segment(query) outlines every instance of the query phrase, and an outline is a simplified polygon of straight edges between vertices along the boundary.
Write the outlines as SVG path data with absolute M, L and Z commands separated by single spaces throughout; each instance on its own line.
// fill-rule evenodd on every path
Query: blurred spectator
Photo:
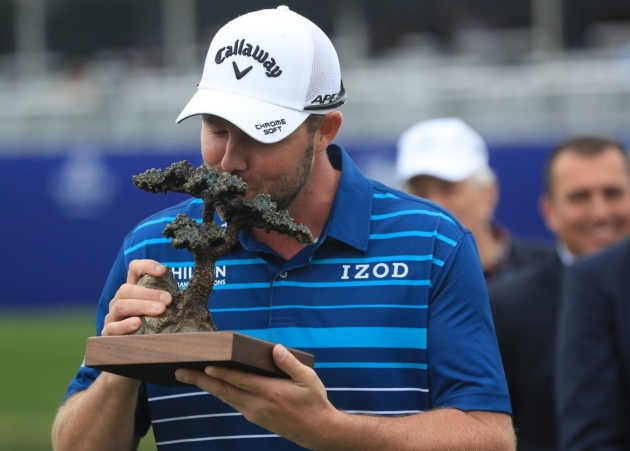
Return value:
M 546 188 L 541 200 L 541 211 L 547 225 L 557 238 L 557 251 L 531 265 L 489 285 L 489 294 L 498 338 L 512 402 L 514 423 L 519 440 L 519 450 L 557 450 L 557 443 L 553 396 L 553 369 L 556 326 L 564 267 L 572 263 L 575 258 L 595 251 L 620 239 L 630 233 L 630 176 L 627 156 L 621 145 L 607 139 L 592 137 L 580 137 L 562 143 L 551 153 L 546 168 Z M 592 357 L 582 354 L 584 360 Z
M 404 132 L 399 139 L 396 166 L 397 176 L 405 182 L 404 189 L 410 193 L 438 203 L 454 214 L 461 223 L 473 233 L 486 280 L 539 258 L 550 251 L 548 247 L 540 243 L 514 239 L 507 230 L 492 219 L 499 199 L 499 187 L 494 173 L 489 166 L 487 147 L 482 137 L 463 121 L 457 118 L 439 118 L 418 123 Z
M 584 450 L 630 450 L 630 278 L 630 238 L 584 259 L 567 269 L 560 311 L 556 365 L 556 409 L 558 416 L 560 449 L 573 451 Z
M 90 72 L 89 66 L 84 59 L 76 58 L 70 61 L 62 79 L 62 87 L 64 95 L 63 99 L 68 106 L 76 107 L 80 107 L 84 106 L 86 102 L 94 93 L 94 81 Z

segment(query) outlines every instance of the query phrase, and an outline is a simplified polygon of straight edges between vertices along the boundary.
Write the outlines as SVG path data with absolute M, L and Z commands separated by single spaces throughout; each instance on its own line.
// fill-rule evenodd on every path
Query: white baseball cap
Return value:
M 458 182 L 468 179 L 478 170 L 488 166 L 488 151 L 482 136 L 459 118 L 438 118 L 418 123 L 405 131 L 400 137 L 397 144 L 396 172 L 399 179 L 405 182 L 418 175 L 427 175 L 451 182 Z
M 201 81 L 197 91 L 177 119 L 178 123 L 191 116 L 202 114 L 212 114 L 228 120 L 256 140 L 265 143 L 278 142 L 296 130 L 310 114 L 325 114 L 335 110 L 345 102 L 346 96 L 341 80 L 338 56 L 328 37 L 312 22 L 293 12 L 286 6 L 280 6 L 276 9 L 262 10 L 246 14 L 231 21 L 221 28 L 213 39 L 208 52 Z

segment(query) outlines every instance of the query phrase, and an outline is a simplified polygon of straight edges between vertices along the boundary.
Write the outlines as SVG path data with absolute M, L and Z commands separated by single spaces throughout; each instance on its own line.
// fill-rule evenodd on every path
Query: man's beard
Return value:
M 307 146 L 302 156 L 292 171 L 288 173 L 280 180 L 272 184 L 264 182 L 253 184 L 252 191 L 258 194 L 269 194 L 272 201 L 276 203 L 278 210 L 286 210 L 295 200 L 299 195 L 309 179 L 312 171 L 314 150 L 313 137 L 312 134 L 309 138 Z

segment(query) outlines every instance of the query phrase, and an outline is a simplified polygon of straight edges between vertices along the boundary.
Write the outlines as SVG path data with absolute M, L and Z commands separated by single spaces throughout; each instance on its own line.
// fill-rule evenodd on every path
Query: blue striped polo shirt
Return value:
M 315 370 L 326 387 L 329 399 L 337 408 L 350 413 L 393 416 L 414 414 L 439 407 L 512 413 L 495 335 L 483 276 L 473 236 L 445 210 L 428 201 L 406 194 L 365 177 L 340 146 L 331 145 L 328 150 L 329 159 L 342 173 L 334 204 L 323 232 L 316 245 L 308 246 L 288 262 L 244 232 L 235 247 L 215 264 L 215 287 L 208 304 L 219 330 L 233 330 L 315 354 Z M 195 387 L 171 388 L 143 383 L 137 416 L 136 430 L 143 434 L 152 425 L 159 450 L 290 450 L 302 448 L 251 423 L 235 410 Z M 200 220 L 202 204 L 191 199 L 146 219 L 127 236 L 108 279 L 98 306 L 97 330 L 100 334 L 109 302 L 126 279 L 129 263 L 135 259 L 153 259 L 171 267 L 181 288 L 187 286 L 194 264 L 190 252 L 174 249 L 162 235 L 163 227 L 181 213 Z M 82 366 L 67 390 L 66 397 L 89 386 L 100 372 Z

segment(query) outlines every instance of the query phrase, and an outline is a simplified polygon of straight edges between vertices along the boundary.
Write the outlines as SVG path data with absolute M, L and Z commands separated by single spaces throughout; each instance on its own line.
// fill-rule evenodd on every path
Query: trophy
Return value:
M 87 338 L 85 361 L 86 366 L 144 381 L 167 386 L 186 386 L 175 379 L 174 373 L 177 368 L 202 369 L 209 365 L 225 366 L 275 377 L 287 377 L 274 363 L 272 355 L 273 343 L 231 331 L 217 331 L 208 304 L 214 286 L 215 262 L 237 243 L 240 231 L 255 228 L 286 234 L 301 243 L 310 244 L 315 243 L 307 226 L 296 224 L 286 210 L 279 210 L 268 194 L 260 194 L 249 200 L 245 200 L 247 185 L 241 178 L 203 165 L 195 169 L 187 160 L 173 164 L 165 170 L 151 169 L 133 177 L 134 186 L 153 193 L 178 192 L 188 194 L 203 201 L 202 224 L 180 213 L 163 231 L 163 235 L 171 239 L 174 249 L 188 249 L 194 256 L 195 268 L 188 286 L 180 291 L 170 268 L 159 278 L 143 274 L 137 285 L 168 291 L 173 300 L 162 315 L 156 317 L 144 316 L 140 328 L 132 334 L 120 336 L 100 336 Z M 289 348 L 290 352 L 305 365 L 312 367 L 315 361 L 312 354 Z M 219 214 L 226 225 L 225 229 L 214 222 L 215 213 Z

